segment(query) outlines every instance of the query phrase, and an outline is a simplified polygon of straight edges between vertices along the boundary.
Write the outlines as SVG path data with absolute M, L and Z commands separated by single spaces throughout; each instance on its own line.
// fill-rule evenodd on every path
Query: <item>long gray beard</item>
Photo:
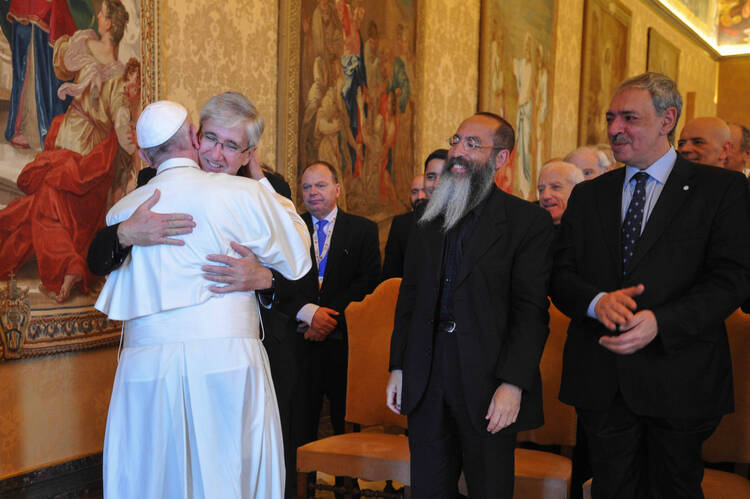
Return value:
M 462 177 L 455 174 L 450 170 L 454 160 L 465 163 L 458 158 L 452 158 L 445 164 L 445 169 L 419 221 L 420 225 L 426 223 L 442 215 L 443 219 L 442 229 L 446 232 L 455 226 L 462 218 L 479 204 L 491 190 L 494 184 L 494 168 L 488 163 L 483 164 L 468 162 L 468 174 Z

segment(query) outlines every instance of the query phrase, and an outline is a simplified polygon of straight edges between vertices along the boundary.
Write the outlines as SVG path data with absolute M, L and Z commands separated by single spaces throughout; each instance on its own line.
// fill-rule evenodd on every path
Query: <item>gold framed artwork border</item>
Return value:
M 11 277 L 4 287 L 0 287 L 0 362 L 118 345 L 122 323 L 110 320 L 90 306 L 32 309 L 28 288 L 18 288 L 15 278 Z M 141 52 L 141 101 L 144 105 L 158 98 L 159 63 L 158 58 L 158 0 L 140 0 Z
M 277 121 L 278 125 L 277 138 L 277 155 L 279 168 L 289 184 L 292 192 L 292 199 L 297 199 L 298 146 L 299 142 L 299 96 L 301 57 L 301 0 L 279 0 L 279 41 L 278 64 Z

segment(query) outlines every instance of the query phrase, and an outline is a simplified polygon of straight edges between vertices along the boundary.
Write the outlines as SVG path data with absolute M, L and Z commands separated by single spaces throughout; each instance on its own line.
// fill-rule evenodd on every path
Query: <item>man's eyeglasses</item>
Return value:
M 223 142 L 219 141 L 217 136 L 210 132 L 206 133 L 201 133 L 201 140 L 205 142 L 209 149 L 213 149 L 218 144 L 221 148 L 222 152 L 232 155 L 240 154 L 246 152 L 253 147 L 249 144 L 247 148 L 243 149 L 233 141 L 229 140 Z
M 456 146 L 463 141 L 464 147 L 469 150 L 482 149 L 486 148 L 497 149 L 505 149 L 505 147 L 497 147 L 493 145 L 482 145 L 480 140 L 476 137 L 472 136 L 468 137 L 462 137 L 456 134 L 449 138 L 448 139 L 448 144 L 452 147 Z

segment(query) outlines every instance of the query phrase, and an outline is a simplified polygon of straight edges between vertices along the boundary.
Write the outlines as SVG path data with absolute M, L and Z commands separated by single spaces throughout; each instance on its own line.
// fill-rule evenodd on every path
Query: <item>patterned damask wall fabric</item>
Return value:
M 277 55 L 278 47 L 278 2 L 265 0 L 234 0 L 210 4 L 180 0 L 160 0 L 160 97 L 176 100 L 186 105 L 196 121 L 201 107 L 209 97 L 224 90 L 235 89 L 248 95 L 258 107 L 267 124 L 259 150 L 261 160 L 274 166 L 276 157 L 276 90 L 278 79 Z M 418 41 L 419 119 L 415 121 L 417 158 L 424 158 L 434 149 L 446 146 L 445 139 L 454 132 L 461 120 L 476 111 L 478 95 L 478 69 L 480 0 L 423 0 L 418 3 L 420 19 Z M 695 116 L 716 114 L 715 104 L 717 64 L 706 51 L 657 14 L 642 1 L 626 3 L 633 12 L 629 48 L 629 74 L 634 75 L 646 70 L 647 27 L 654 27 L 680 49 L 679 87 L 681 92 L 696 91 Z M 583 0 L 562 0 L 558 5 L 556 65 L 554 73 L 553 124 L 552 156 L 562 156 L 577 145 L 577 133 L 581 62 L 581 37 L 583 22 Z M 419 160 L 414 167 L 416 173 L 421 169 Z
M 480 0 L 469 0 L 458 2 L 451 0 L 421 0 L 420 5 L 420 26 L 421 34 L 417 51 L 421 58 L 421 85 L 420 118 L 417 122 L 417 157 L 422 161 L 436 148 L 448 148 L 447 138 L 454 133 L 461 121 L 476 112 L 478 96 L 478 63 Z M 421 172 L 421 164 L 419 160 L 414 172 Z
M 265 122 L 265 129 L 259 147 L 260 160 L 273 167 L 276 160 L 276 102 L 278 75 L 278 2 L 266 0 L 230 0 L 223 2 L 196 2 L 185 0 L 160 0 L 160 68 L 159 98 L 175 100 L 186 106 L 197 127 L 201 107 L 213 95 L 230 90 L 242 92 L 256 105 Z

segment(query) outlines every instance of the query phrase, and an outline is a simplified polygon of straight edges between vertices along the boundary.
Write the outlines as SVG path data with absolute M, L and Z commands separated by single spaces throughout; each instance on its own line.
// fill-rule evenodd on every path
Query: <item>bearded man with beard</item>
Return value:
M 416 498 L 456 497 L 460 469 L 464 470 L 471 498 L 512 498 L 516 433 L 543 425 L 542 392 L 539 362 L 548 333 L 547 285 L 551 268 L 550 247 L 553 237 L 552 219 L 544 209 L 500 191 L 493 183 L 494 172 L 507 162 L 514 144 L 514 130 L 503 118 L 489 113 L 479 113 L 464 121 L 449 142 L 451 146 L 442 177 L 417 225 L 408 248 L 392 336 L 387 403 L 392 411 L 408 415 L 412 494 Z

